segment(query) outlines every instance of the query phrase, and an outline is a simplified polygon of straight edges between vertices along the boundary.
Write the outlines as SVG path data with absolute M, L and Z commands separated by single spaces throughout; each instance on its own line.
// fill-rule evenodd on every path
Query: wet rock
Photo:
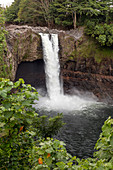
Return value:
M 64 81 L 64 86 L 65 92 L 70 94 L 72 88 L 75 88 L 81 91 L 81 90 L 86 91 L 93 92 L 94 95 L 97 96 L 100 101 L 105 101 L 111 103 L 113 102 L 113 76 L 108 76 L 97 74 L 88 73 L 84 73 L 79 71 L 71 71 L 63 69 L 62 72 L 62 77 Z

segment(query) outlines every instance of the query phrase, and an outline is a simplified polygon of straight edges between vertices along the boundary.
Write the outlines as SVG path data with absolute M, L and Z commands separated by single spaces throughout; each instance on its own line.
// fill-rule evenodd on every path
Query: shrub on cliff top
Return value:
M 112 46 L 113 44 L 113 24 L 109 24 L 109 25 L 105 23 L 106 24 L 96 24 L 96 23 L 92 21 L 88 21 L 87 24 L 86 31 L 85 29 L 86 34 L 90 35 L 96 39 L 100 44 L 102 46 Z

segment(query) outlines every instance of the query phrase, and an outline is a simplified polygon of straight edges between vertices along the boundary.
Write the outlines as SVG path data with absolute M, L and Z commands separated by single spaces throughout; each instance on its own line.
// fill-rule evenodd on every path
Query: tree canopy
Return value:
M 113 15 L 113 6 L 112 8 L 113 1 L 111 0 L 84 0 L 15 0 L 12 4 L 11 6 L 6 9 L 6 17 L 8 22 L 13 22 L 17 21 L 24 24 L 26 23 L 36 25 L 46 25 L 49 27 L 56 26 L 54 25 L 59 25 L 65 28 L 66 27 L 74 28 L 79 24 L 84 24 L 85 19 L 96 19 L 101 21 L 99 21 L 108 23 L 112 21 Z
M 50 28 L 71 29 L 76 29 L 76 27 L 81 26 L 89 26 L 87 27 L 87 31 L 86 33 L 90 35 L 96 39 L 102 46 L 106 45 L 111 47 L 113 43 L 113 39 L 112 30 L 109 29 L 109 25 L 107 28 L 104 24 L 111 25 L 113 24 L 113 0 L 15 0 L 10 7 L 7 7 L 5 11 L 6 21 L 10 23 L 26 24 L 36 26 L 46 26 Z M 103 27 L 104 33 L 99 32 L 101 33 L 98 34 L 96 33 L 97 27 Z M 109 34 L 106 33 L 109 32 Z

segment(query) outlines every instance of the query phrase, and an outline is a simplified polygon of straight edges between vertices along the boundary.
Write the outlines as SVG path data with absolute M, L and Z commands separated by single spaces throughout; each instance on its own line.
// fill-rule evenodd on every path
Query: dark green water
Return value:
M 95 105 L 88 107 L 83 110 L 66 112 L 66 110 L 63 114 L 63 121 L 66 123 L 55 138 L 65 142 L 66 144 L 67 151 L 72 155 L 75 156 L 75 155 L 80 158 L 84 158 L 91 157 L 93 156 L 94 148 L 95 144 L 98 139 L 101 132 L 101 128 L 104 123 L 104 122 L 109 116 L 113 117 L 113 106 L 101 104 L 95 104 Z M 57 114 L 57 112 L 53 110 L 49 111 L 43 110 L 40 111 L 44 114 L 48 114 L 52 116 Z

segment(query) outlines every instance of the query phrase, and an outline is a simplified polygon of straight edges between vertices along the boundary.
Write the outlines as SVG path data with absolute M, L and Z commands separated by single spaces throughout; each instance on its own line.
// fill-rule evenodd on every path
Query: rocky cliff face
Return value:
M 7 27 L 8 34 L 7 38 L 8 52 L 8 59 L 9 57 L 12 64 L 12 71 L 13 75 L 12 76 L 12 80 L 14 80 L 18 65 L 19 64 L 23 61 L 33 61 L 42 58 L 43 53 L 42 50 L 41 39 L 38 33 L 37 33 L 30 28 L 32 27 L 23 26 L 25 27 L 20 26 L 22 27 L 12 25 L 12 26 Z
M 59 41 L 60 49 L 59 54 L 60 58 L 61 72 L 62 78 L 63 76 L 65 92 L 71 93 L 70 89 L 74 87 L 78 89 L 92 92 L 101 99 L 106 99 L 111 101 L 113 98 L 113 92 L 112 94 L 113 88 L 113 54 L 112 50 L 108 51 L 107 52 L 107 48 L 104 52 L 103 49 L 99 49 L 97 45 L 93 41 L 83 35 L 83 28 L 78 29 L 69 31 L 55 30 L 50 30 L 46 27 L 40 27 L 20 26 L 11 25 L 6 28 L 9 33 L 7 37 L 8 51 L 8 60 L 11 65 L 12 63 L 12 79 L 14 81 L 18 65 L 23 61 L 34 61 L 38 59 L 43 59 L 43 55 L 41 39 L 39 32 L 50 33 L 58 33 L 59 37 Z
M 7 38 L 8 52 L 9 66 L 11 63 L 12 67 L 12 80 L 14 80 L 18 65 L 19 64 L 23 61 L 34 61 L 38 59 L 42 59 L 43 57 L 43 52 L 42 47 L 41 38 L 39 34 L 40 32 L 45 33 L 55 33 L 59 34 L 60 43 L 60 47 L 61 49 L 60 54 L 61 58 L 66 59 L 67 61 L 67 56 L 71 54 L 75 47 L 75 38 L 73 37 L 74 33 L 75 33 L 76 39 L 79 38 L 80 34 L 82 36 L 83 31 L 80 31 L 79 36 L 77 30 L 76 32 L 74 32 L 72 31 L 71 33 L 60 30 L 55 30 L 57 29 L 50 30 L 46 27 L 35 27 L 25 26 L 9 25 L 11 26 L 7 26 L 6 28 L 8 32 Z
M 104 101 L 102 100 L 109 102 L 113 101 L 113 53 L 112 49 L 105 48 L 100 47 L 91 40 L 89 40 L 84 36 L 81 37 L 83 38 L 76 41 L 75 48 L 71 54 L 67 57 L 67 61 L 64 57 L 61 62 L 62 64 L 61 70 L 64 83 L 65 92 L 67 93 L 71 93 L 71 89 L 74 87 L 81 91 L 89 91 L 91 92 L 99 98 L 99 100 Z

